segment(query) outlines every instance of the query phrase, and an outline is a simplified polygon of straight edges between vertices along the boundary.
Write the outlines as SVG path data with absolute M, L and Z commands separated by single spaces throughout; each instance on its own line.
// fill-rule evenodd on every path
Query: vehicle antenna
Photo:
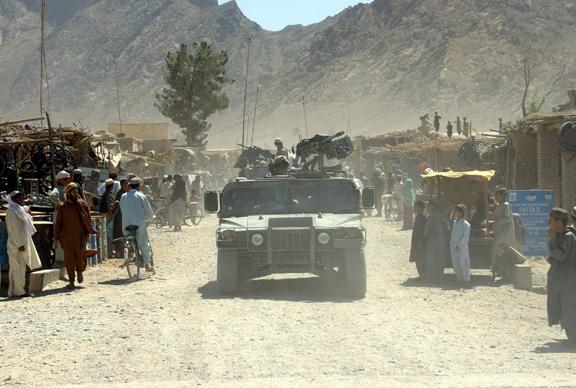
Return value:
M 258 103 L 259 91 L 260 88 L 258 84 L 257 86 L 256 93 L 254 110 L 253 119 L 252 131 L 251 140 L 251 146 L 253 146 L 254 140 L 255 125 L 256 119 L 257 107 Z
M 245 144 L 245 140 L 247 140 L 247 137 L 245 132 L 246 116 L 246 107 L 247 99 L 248 81 L 249 70 L 250 58 L 250 50 L 252 37 L 248 37 L 247 59 L 246 70 L 245 82 L 244 99 L 243 109 L 242 136 L 242 147 L 244 148 Z

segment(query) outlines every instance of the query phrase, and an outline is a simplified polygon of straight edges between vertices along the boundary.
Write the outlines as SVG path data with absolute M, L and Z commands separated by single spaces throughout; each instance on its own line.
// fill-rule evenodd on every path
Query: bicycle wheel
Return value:
M 392 210 L 392 201 L 388 198 L 386 198 L 385 203 L 384 210 L 385 218 L 387 221 L 391 221 L 393 220 L 392 215 L 393 217 Z
M 154 220 L 154 223 L 155 227 L 160 228 L 161 228 L 167 224 L 167 221 L 162 211 L 162 209 L 159 209 L 156 213 Z
M 138 264 L 137 250 L 133 240 L 127 239 L 125 243 L 124 251 L 125 265 L 128 275 L 129 280 L 133 281 L 134 280 L 138 280 L 140 276 L 140 267 Z

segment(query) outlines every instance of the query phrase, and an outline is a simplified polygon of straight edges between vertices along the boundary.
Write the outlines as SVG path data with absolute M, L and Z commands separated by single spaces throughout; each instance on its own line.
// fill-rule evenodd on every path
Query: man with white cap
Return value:
M 66 202 L 65 193 L 65 188 L 70 182 L 70 175 L 67 171 L 63 171 L 58 172 L 56 176 L 56 184 L 52 190 L 49 195 L 49 199 L 54 207 L 53 218 L 53 223 L 56 223 L 58 209 L 62 204 Z M 58 243 L 55 249 L 55 259 L 58 261 L 64 261 L 64 253 L 62 248 L 60 244 Z
M 152 220 L 153 216 L 153 211 L 146 196 L 139 191 L 142 184 L 142 179 L 135 177 L 130 180 L 130 191 L 122 195 L 120 202 L 120 207 L 122 214 L 122 229 L 125 235 L 129 234 L 126 230 L 127 226 L 135 225 L 139 227 L 136 233 L 136 240 L 145 266 L 147 271 L 152 271 L 150 265 L 152 253 L 147 233 L 146 224 L 147 220 Z
M 117 193 L 121 191 L 121 188 L 120 183 L 118 180 L 118 174 L 114 171 L 110 171 L 109 174 L 109 178 L 113 180 L 113 186 L 112 193 L 115 197 Z M 106 190 L 106 186 L 105 182 L 102 182 L 98 187 L 98 195 L 102 196 Z
M 32 216 L 28 213 L 28 207 L 24 206 L 25 196 L 21 193 L 16 191 L 11 193 L 8 199 L 9 205 L 6 214 L 6 224 L 8 235 L 7 248 L 9 260 L 9 280 L 8 297 L 19 297 L 26 296 L 25 285 L 25 279 L 27 268 L 36 269 L 41 267 L 41 263 L 31 236 L 36 232 L 33 222 Z

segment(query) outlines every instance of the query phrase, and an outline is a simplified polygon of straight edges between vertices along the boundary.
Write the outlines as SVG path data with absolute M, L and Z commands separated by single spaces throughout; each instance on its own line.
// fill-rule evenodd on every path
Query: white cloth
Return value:
M 454 221 L 451 236 L 450 247 L 453 269 L 458 280 L 468 282 L 470 281 L 470 265 L 469 250 L 470 224 L 464 219 L 461 219 Z
M 36 232 L 36 228 L 34 227 L 33 220 L 32 216 L 28 212 L 30 207 L 26 206 L 22 206 L 15 202 L 9 197 L 6 199 L 9 204 L 8 209 L 12 210 L 16 215 L 24 224 L 24 229 L 28 236 L 32 236 Z
M 25 222 L 21 220 L 14 209 L 9 207 L 6 214 L 6 225 L 8 234 L 7 251 L 9 258 L 9 283 L 8 296 L 22 296 L 25 292 L 24 287 L 26 271 L 26 267 L 33 269 L 41 268 L 41 263 L 31 236 L 26 230 Z M 22 253 L 18 248 L 24 246 L 24 250 Z
M 122 214 L 122 229 L 125 235 L 127 234 L 126 227 L 132 225 L 137 225 L 139 228 L 136 233 L 136 239 L 145 264 L 150 264 L 151 254 L 152 254 L 146 228 L 146 222 L 153 219 L 153 211 L 145 195 L 133 189 L 132 190 L 122 195 L 120 202 L 120 207 Z
M 171 182 L 168 181 L 163 183 L 162 184 L 160 188 L 160 198 L 162 199 L 166 199 L 170 196 L 171 192 Z
M 119 181 L 114 181 L 112 192 L 113 196 L 116 197 L 117 193 L 120 192 L 121 188 L 121 185 Z M 105 193 L 106 189 L 106 185 L 105 182 L 104 182 L 100 184 L 97 189 L 98 195 L 101 196 Z

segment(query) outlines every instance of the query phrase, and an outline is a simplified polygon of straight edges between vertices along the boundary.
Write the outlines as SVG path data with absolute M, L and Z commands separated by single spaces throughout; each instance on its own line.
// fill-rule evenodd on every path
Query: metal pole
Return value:
M 45 22 L 44 24 L 45 16 L 45 0 L 41 0 L 40 5 L 41 24 L 40 27 L 41 38 L 40 51 L 40 102 L 39 100 L 40 108 L 40 117 L 42 117 L 41 122 L 41 126 L 43 123 L 44 112 L 43 105 L 43 91 L 44 87 L 43 83 L 44 75 L 44 38 Z
M 253 121 L 252 129 L 251 142 L 251 146 L 253 146 L 254 140 L 255 125 L 256 119 L 257 107 L 258 103 L 259 91 L 259 84 L 257 87 L 256 94 L 254 110 Z
M 45 112 L 46 116 L 48 128 L 49 136 L 50 154 L 51 154 L 50 158 L 51 170 L 52 188 L 56 187 L 55 186 L 55 177 L 56 175 L 54 161 L 54 147 L 52 130 L 49 112 Z
M 247 97 L 248 81 L 249 69 L 250 57 L 251 37 L 249 37 L 248 40 L 247 60 L 246 69 L 245 83 L 244 100 L 243 112 L 242 133 L 242 147 L 246 146 L 245 145 L 245 138 L 247 141 L 247 137 L 245 134 L 245 127 L 246 107 Z
M 305 100 L 305 99 L 304 95 L 302 98 L 302 102 L 304 114 L 305 125 L 306 137 L 309 138 L 308 131 L 307 116 Z
M 119 121 L 120 131 L 119 133 L 123 133 L 122 125 L 121 108 L 120 96 L 119 83 L 117 64 L 116 58 L 114 56 L 115 81 L 117 98 L 118 112 Z

